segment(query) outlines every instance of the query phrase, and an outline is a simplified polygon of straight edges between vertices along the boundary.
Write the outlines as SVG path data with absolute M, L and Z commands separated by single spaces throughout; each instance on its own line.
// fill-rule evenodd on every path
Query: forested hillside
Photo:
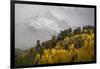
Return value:
M 19 56 L 15 58 L 15 63 L 16 67 L 21 66 L 25 66 L 41 64 L 47 64 L 62 63 L 66 63 L 81 62 L 90 61 L 94 61 L 95 58 L 94 53 L 94 47 L 95 31 L 94 26 L 83 26 L 82 28 L 80 27 L 75 28 L 77 29 L 72 30 L 72 28 L 66 29 L 62 31 L 57 35 L 59 36 L 52 36 L 52 38 L 47 41 L 42 42 L 39 40 L 38 39 L 35 48 L 33 45 L 33 48 L 28 49 L 20 55 Z

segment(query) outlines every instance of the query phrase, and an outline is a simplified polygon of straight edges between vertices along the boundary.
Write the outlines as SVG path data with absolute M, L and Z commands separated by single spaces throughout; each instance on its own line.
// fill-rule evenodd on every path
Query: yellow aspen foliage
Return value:
M 54 54 L 56 53 L 56 49 L 52 48 L 54 49 L 51 49 L 51 53 Z
M 94 43 L 95 43 L 94 40 L 94 33 L 92 32 L 88 34 L 87 32 L 89 31 L 85 30 L 83 31 L 87 33 L 83 33 L 74 35 L 74 34 L 71 36 L 70 37 L 66 36 L 65 37 L 64 39 L 56 41 L 56 45 L 54 41 L 54 44 L 56 46 L 48 47 L 44 47 L 47 46 L 48 46 L 48 44 L 49 43 L 49 45 L 52 45 L 53 45 L 52 42 L 49 42 L 48 43 L 45 45 L 45 41 L 42 45 L 44 45 L 43 49 L 42 47 L 41 50 L 42 48 L 41 52 L 35 52 L 35 55 L 34 55 L 32 50 L 31 55 L 29 51 L 31 50 L 30 49 L 28 50 L 26 51 L 28 52 L 23 53 L 21 56 L 17 57 L 16 62 L 16 64 L 20 64 L 18 65 L 25 64 L 47 64 L 62 63 L 68 63 L 79 62 L 94 61 L 95 56 L 94 51 L 95 53 L 94 49 L 95 51 L 94 46 L 95 46 Z M 29 61 L 32 56 L 32 60 L 33 59 L 35 60 Z
M 74 49 L 74 44 L 70 44 L 72 45 L 69 45 L 69 49 L 71 50 Z

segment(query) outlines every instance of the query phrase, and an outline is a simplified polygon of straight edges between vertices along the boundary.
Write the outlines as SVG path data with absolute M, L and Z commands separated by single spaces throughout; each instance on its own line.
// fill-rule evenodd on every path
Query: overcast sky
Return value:
M 41 42 L 49 39 L 53 36 L 51 35 L 57 35 L 60 31 L 68 28 L 71 27 L 73 28 L 81 26 L 92 25 L 94 26 L 94 8 L 87 8 L 71 7 L 67 7 L 51 6 L 37 5 L 21 4 L 15 4 L 15 47 L 18 48 L 23 49 L 27 49 L 31 47 L 35 46 L 37 40 L 40 40 Z

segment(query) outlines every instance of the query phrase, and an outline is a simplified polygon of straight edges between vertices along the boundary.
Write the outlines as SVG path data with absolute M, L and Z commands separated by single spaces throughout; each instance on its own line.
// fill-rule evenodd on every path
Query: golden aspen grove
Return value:
M 52 36 L 52 38 L 46 41 L 42 42 L 39 40 L 37 40 L 36 45 L 31 48 L 26 50 L 22 53 L 16 57 L 15 58 L 15 65 L 16 67 L 21 66 L 39 65 L 44 64 L 52 64 L 67 63 L 81 62 L 94 61 L 95 59 L 95 48 L 94 50 L 95 42 L 95 30 L 94 26 L 84 26 L 81 28 L 82 27 L 78 27 L 72 30 L 72 28 L 69 28 L 65 30 L 59 32 L 58 36 Z

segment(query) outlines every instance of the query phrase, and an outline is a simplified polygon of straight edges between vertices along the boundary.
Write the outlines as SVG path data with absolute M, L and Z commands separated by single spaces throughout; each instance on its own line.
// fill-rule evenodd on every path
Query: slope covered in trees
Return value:
M 73 30 L 70 28 L 66 30 L 61 31 L 58 35 L 59 36 L 52 36 L 52 38 L 50 40 L 40 43 L 40 40 L 37 40 L 36 46 L 27 50 L 19 56 L 16 58 L 15 59 L 15 63 L 16 67 L 21 66 L 25 66 L 41 64 L 47 64 L 62 63 L 68 63 L 79 62 L 94 61 L 95 58 L 94 53 L 94 39 L 95 39 L 94 35 L 94 31 L 95 31 L 93 26 L 84 26 L 83 28 L 79 27 Z

